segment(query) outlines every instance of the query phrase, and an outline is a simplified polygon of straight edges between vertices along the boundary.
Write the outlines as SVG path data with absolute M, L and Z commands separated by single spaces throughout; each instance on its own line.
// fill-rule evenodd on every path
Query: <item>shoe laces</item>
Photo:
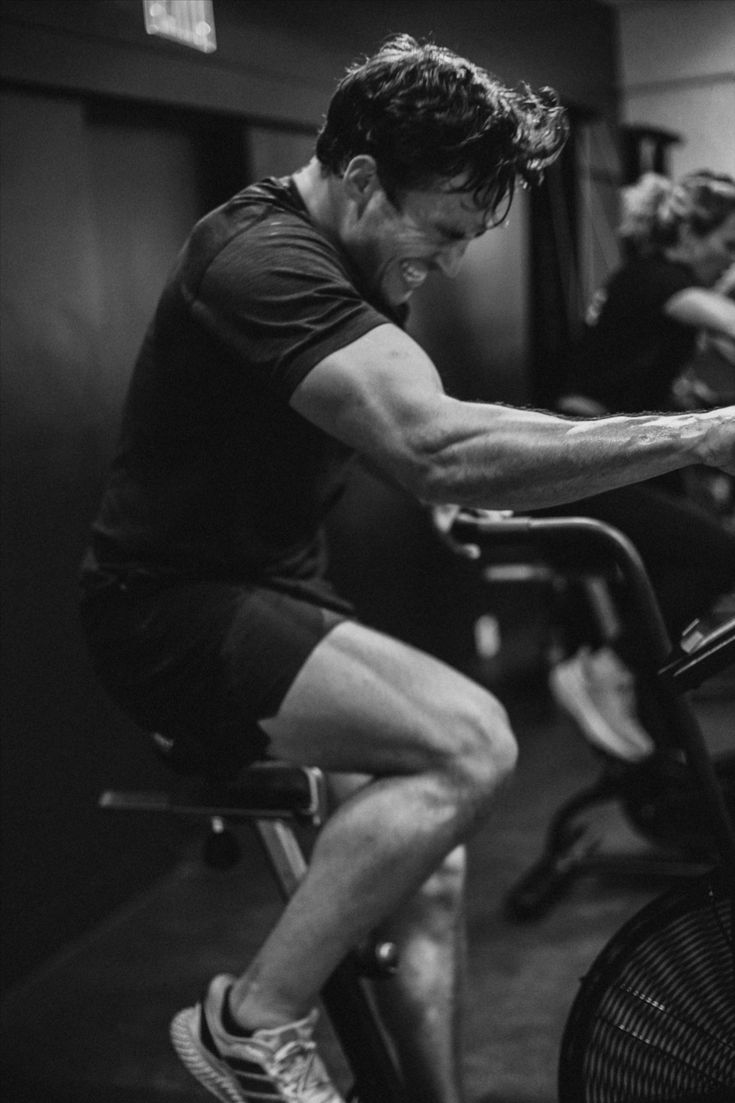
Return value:
M 312 1092 L 302 1103 L 333 1103 L 336 1098 L 333 1087 L 317 1054 L 314 1041 L 301 1039 L 288 1041 L 274 1054 L 269 1062 L 271 1074 L 287 1079 L 290 1092 Z M 294 1103 L 301 1103 L 301 1096 L 296 1093 L 293 1097 Z

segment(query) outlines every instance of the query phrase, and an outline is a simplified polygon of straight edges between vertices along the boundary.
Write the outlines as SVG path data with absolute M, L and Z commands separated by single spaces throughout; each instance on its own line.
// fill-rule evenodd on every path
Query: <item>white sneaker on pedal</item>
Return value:
M 178 1013 L 171 1023 L 171 1039 L 176 1052 L 188 1070 L 202 1086 L 224 1103 L 343 1103 L 317 1054 L 312 1036 L 317 1014 L 315 1010 L 306 1018 L 279 1028 L 257 1030 L 250 1036 L 243 1037 L 227 1033 L 222 1024 L 222 1006 L 234 978 L 222 974 L 213 979 L 205 996 L 199 1003 Z
M 582 733 L 593 746 L 610 756 L 635 763 L 647 757 L 656 749 L 653 740 L 641 725 L 636 714 L 634 677 L 615 652 L 605 647 L 594 652 L 586 646 L 568 660 L 563 661 L 553 668 L 549 677 L 550 689 L 555 700 L 576 722 Z

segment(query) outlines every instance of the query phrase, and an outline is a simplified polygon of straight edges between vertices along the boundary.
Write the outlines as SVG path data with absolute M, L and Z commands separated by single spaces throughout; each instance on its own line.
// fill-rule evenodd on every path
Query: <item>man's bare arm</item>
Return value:
M 735 408 L 678 415 L 615 416 L 592 420 L 568 419 L 541 412 L 483 403 L 460 402 L 445 395 L 433 363 L 413 340 L 394 326 L 384 325 L 318 364 L 293 393 L 292 406 L 303 416 L 357 450 L 425 502 L 451 502 L 483 508 L 523 510 L 565 503 L 697 463 L 721 467 L 735 473 Z

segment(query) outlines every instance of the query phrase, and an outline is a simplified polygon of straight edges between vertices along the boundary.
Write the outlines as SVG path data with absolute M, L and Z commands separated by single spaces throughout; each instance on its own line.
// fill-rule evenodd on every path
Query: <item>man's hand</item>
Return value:
M 479 519 L 501 520 L 512 516 L 513 512 L 509 510 L 489 510 L 468 508 L 453 504 L 433 505 L 430 510 L 433 525 L 443 543 L 459 556 L 470 559 L 478 559 L 482 553 L 479 546 L 458 541 L 452 537 L 452 528 L 459 514 Z

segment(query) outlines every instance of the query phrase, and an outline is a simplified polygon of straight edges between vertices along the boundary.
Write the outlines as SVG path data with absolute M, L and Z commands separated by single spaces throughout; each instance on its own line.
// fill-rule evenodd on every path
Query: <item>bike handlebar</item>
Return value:
M 663 709 L 708 799 L 711 816 L 726 867 L 735 875 L 735 833 L 713 765 L 697 721 L 680 694 L 721 668 L 732 658 L 735 647 L 735 620 L 704 637 L 692 653 L 673 646 L 663 620 L 660 608 L 646 569 L 636 548 L 624 534 L 604 522 L 581 516 L 542 518 L 523 516 L 500 517 L 496 514 L 460 510 L 452 526 L 451 535 L 456 542 L 478 545 L 481 552 L 503 545 L 517 546 L 520 541 L 550 555 L 562 549 L 572 549 L 582 557 L 594 554 L 599 562 L 600 553 L 620 570 L 635 621 L 635 629 L 644 645 L 641 650 Z

